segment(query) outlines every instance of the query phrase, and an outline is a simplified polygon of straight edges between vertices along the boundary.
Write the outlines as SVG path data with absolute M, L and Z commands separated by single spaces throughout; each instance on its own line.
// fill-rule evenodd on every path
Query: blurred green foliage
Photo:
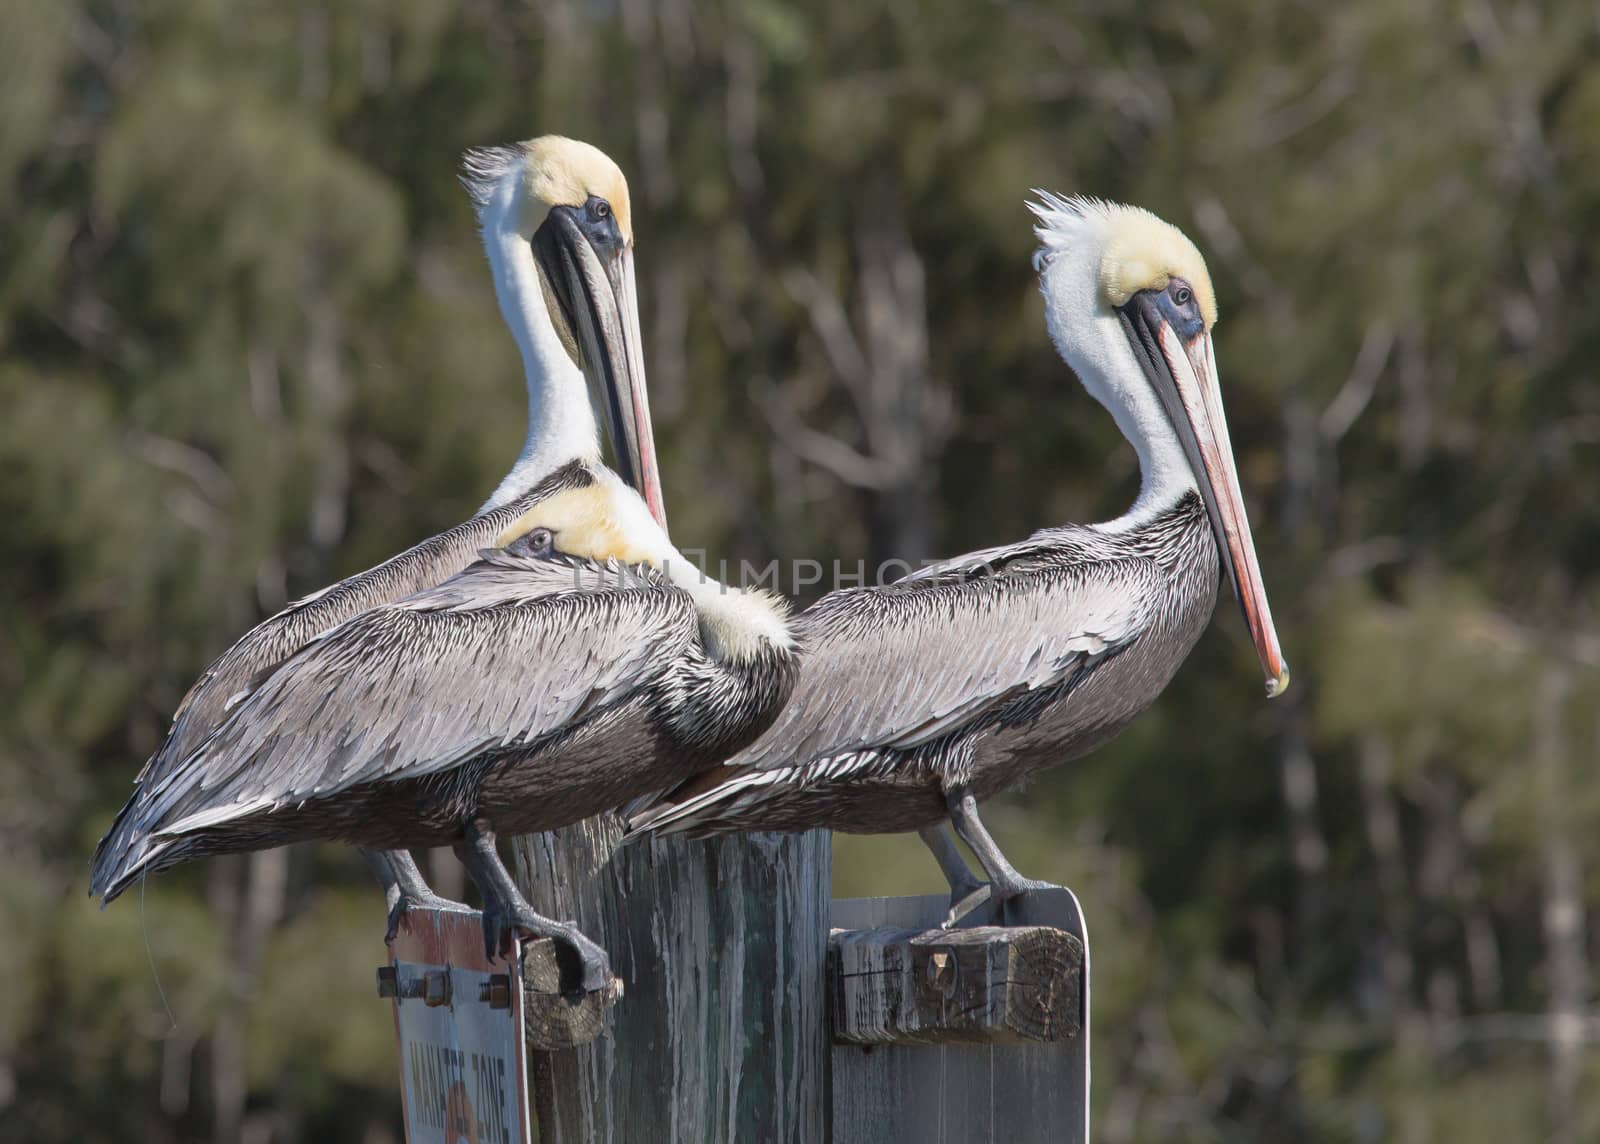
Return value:
M 1137 481 L 1131 454 L 1048 347 L 1031 273 L 1025 195 L 1035 186 L 1138 202 L 1179 223 L 1207 253 L 1222 305 L 1218 348 L 1239 462 L 1296 687 L 1270 706 L 1230 604 L 1165 698 L 1118 742 L 995 809 L 995 829 L 1025 872 L 1074 884 L 1095 929 L 1097 1140 L 1588 1140 L 1600 1135 L 1594 984 L 1600 663 L 1600 324 L 1600 71 L 1592 10 L 1511 0 L 1355 0 L 1342 4 L 760 0 L 756 3 L 42 0 L 9 6 L 0 40 L 0 933 L 0 1138 L 37 1141 L 397 1139 L 390 1014 L 371 992 L 382 907 L 351 854 L 314 848 L 212 863 L 161 878 L 102 913 L 84 898 L 87 856 L 193 676 L 254 619 L 464 517 L 494 485 L 519 444 L 525 397 L 453 169 L 463 148 L 560 130 L 617 157 L 633 181 L 647 353 L 675 535 L 731 559 L 944 555 L 1121 510 Z M 939 878 L 912 840 L 850 838 L 835 845 L 839 893 L 931 891 Z

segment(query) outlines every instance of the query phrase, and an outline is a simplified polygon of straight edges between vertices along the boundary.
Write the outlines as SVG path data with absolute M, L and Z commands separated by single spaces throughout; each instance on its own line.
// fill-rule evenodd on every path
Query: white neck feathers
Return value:
M 507 177 L 496 186 L 479 209 L 483 238 L 502 314 L 517 343 L 524 365 L 529 404 L 527 437 L 516 463 L 480 511 L 507 504 L 560 466 L 574 460 L 598 462 L 600 455 L 598 429 L 584 376 L 565 349 L 549 313 L 533 257 L 529 236 L 522 234 L 518 219 L 524 214 L 520 179 Z
M 1096 214 L 1035 210 L 1042 217 L 1038 232 L 1045 245 L 1036 257 L 1049 331 L 1059 353 L 1077 374 L 1085 389 L 1111 413 L 1118 427 L 1137 452 L 1142 482 L 1135 504 L 1120 519 L 1097 526 L 1110 531 L 1136 526 L 1173 504 L 1185 492 L 1196 488 L 1196 480 L 1176 431 L 1135 356 L 1119 317 L 1102 298 L 1098 266 L 1105 243 Z
M 664 574 L 693 598 L 700 621 L 701 633 L 707 652 L 713 659 L 738 663 L 749 663 L 764 650 L 787 651 L 795 646 L 788 624 L 788 604 L 782 598 L 764 590 L 731 587 L 705 574 L 669 543 L 669 554 L 661 565 Z

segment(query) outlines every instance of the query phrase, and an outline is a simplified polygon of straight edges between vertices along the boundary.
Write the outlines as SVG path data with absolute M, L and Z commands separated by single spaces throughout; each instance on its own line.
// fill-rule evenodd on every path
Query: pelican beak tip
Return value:
M 1268 699 L 1278 698 L 1287 690 L 1290 682 L 1290 672 L 1287 664 L 1284 664 L 1275 677 L 1269 678 L 1266 682 L 1266 694 Z

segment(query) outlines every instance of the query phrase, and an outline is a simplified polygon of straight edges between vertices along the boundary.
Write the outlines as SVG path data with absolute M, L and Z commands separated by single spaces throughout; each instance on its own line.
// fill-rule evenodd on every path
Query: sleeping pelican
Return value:
M 198 681 L 95 857 L 90 891 L 111 900 L 139 876 L 194 857 L 329 836 L 372 848 L 392 848 L 401 894 L 392 914 L 431 895 L 402 846 L 456 844 L 485 899 L 486 942 L 503 949 L 512 930 L 562 937 L 580 953 L 587 988 L 608 977 L 603 954 L 574 932 L 537 917 L 520 898 L 493 849 L 495 829 L 539 830 L 585 816 L 721 758 L 759 732 L 788 689 L 793 654 L 781 608 L 761 594 L 734 592 L 698 576 L 665 535 L 638 335 L 627 186 L 614 164 L 588 145 L 550 136 L 524 145 L 469 153 L 468 171 L 502 310 L 524 356 L 530 399 L 528 442 L 510 474 L 472 520 L 293 606 L 249 632 Z M 644 498 L 601 465 L 594 417 L 576 354 L 602 397 L 620 467 Z
M 835 591 L 800 616 L 795 631 L 806 651 L 793 697 L 768 732 L 728 764 L 634 810 L 630 831 L 717 833 L 733 830 L 920 831 L 952 886 L 950 924 L 988 897 L 999 907 L 1035 884 L 1013 869 L 978 818 L 977 804 L 1045 767 L 1083 755 L 1113 737 L 1160 694 L 1209 623 L 1217 598 L 1220 566 L 1226 568 L 1267 679 L 1268 697 L 1282 693 L 1290 678 L 1270 615 L 1232 457 L 1210 334 L 1217 315 L 1213 288 L 1199 251 L 1179 230 L 1138 208 L 1040 194 L 1036 257 L 1052 340 L 1090 394 L 1106 406 L 1139 455 L 1142 488 L 1130 511 L 1109 523 L 1044 528 L 1025 541 L 946 561 L 886 587 Z M 980 861 L 990 882 L 979 886 L 939 825 L 947 817 Z

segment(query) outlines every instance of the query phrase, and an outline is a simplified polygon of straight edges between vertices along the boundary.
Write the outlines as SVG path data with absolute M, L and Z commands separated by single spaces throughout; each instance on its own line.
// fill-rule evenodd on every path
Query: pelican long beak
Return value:
M 1267 697 L 1282 695 L 1291 679 L 1274 626 L 1239 483 L 1224 412 L 1211 336 L 1203 327 L 1186 342 L 1153 305 L 1132 305 L 1121 311 L 1136 351 L 1161 398 L 1195 472 L 1225 566 L 1266 677 Z
M 535 254 L 549 280 L 565 318 L 577 342 L 578 357 L 591 386 L 600 400 L 619 475 L 644 498 L 652 515 L 665 530 L 666 520 L 647 392 L 631 245 L 600 252 L 588 241 L 571 210 L 554 208 L 534 236 Z

